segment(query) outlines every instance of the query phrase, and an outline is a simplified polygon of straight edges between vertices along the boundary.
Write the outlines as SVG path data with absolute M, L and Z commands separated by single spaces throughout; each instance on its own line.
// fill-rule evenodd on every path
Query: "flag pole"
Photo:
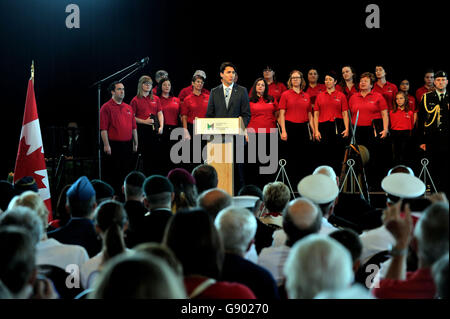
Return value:
M 35 72 L 34 65 L 34 60 L 32 60 L 31 69 L 31 78 L 30 78 L 32 81 L 34 86 L 34 70 Z

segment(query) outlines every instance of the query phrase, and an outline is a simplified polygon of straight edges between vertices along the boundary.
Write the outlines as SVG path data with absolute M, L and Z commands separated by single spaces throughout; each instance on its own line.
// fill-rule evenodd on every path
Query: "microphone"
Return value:
M 142 59 L 139 61 L 139 64 L 141 64 L 141 66 L 146 66 L 144 65 L 148 64 L 149 60 L 149 57 L 146 57 Z

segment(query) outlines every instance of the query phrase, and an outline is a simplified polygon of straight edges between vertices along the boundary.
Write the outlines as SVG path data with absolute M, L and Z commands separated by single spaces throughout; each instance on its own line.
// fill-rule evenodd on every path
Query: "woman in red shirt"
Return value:
M 399 164 L 410 166 L 411 150 L 411 146 L 412 130 L 414 126 L 414 113 L 410 108 L 407 95 L 400 90 L 395 97 L 393 108 L 389 113 L 390 118 L 392 141 L 392 145 L 394 165 L 401 165 Z
M 347 100 L 344 94 L 335 88 L 337 81 L 337 75 L 335 71 L 326 72 L 325 81 L 326 91 L 318 94 L 314 110 L 315 139 L 319 143 L 317 150 L 318 155 L 316 165 L 327 165 L 332 166 L 338 176 L 341 167 L 340 163 L 344 155 L 344 145 L 349 144 L 346 140 L 349 134 L 349 126 L 348 107 Z
M 164 129 L 163 133 L 161 137 L 161 145 L 163 149 L 163 155 L 165 159 L 162 164 L 164 168 L 164 175 L 166 175 L 171 169 L 175 168 L 175 164 L 173 164 L 170 158 L 170 152 L 171 148 L 178 140 L 171 140 L 170 137 L 172 130 L 178 127 L 181 127 L 180 114 L 180 102 L 179 98 L 175 97 L 173 92 L 173 88 L 171 82 L 169 78 L 162 78 L 159 83 L 156 94 L 160 99 L 161 106 L 164 117 Z
M 314 135 L 314 130 L 311 100 L 309 94 L 304 92 L 305 84 L 302 72 L 294 69 L 290 74 L 288 85 L 289 90 L 282 93 L 279 104 L 279 116 L 278 120 L 281 130 L 281 154 L 287 160 L 286 169 L 288 169 L 293 173 L 286 172 L 296 178 L 293 183 L 296 183 L 308 172 L 312 170 L 312 161 L 303 155 L 310 154 L 311 148 L 311 142 Z M 298 148 L 302 148 L 300 153 Z
M 375 83 L 373 87 L 373 91 L 382 94 L 388 105 L 390 111 L 391 108 L 392 110 L 394 97 L 398 91 L 398 89 L 396 85 L 387 81 L 386 78 L 386 72 L 383 66 L 378 65 L 375 69 L 375 74 L 377 78 L 377 82 Z
M 318 83 L 319 75 L 316 69 L 313 68 L 308 71 L 308 88 L 307 86 L 306 92 L 310 95 L 312 107 L 314 108 L 316 98 L 318 94 L 325 91 L 326 89 L 324 84 Z
M 159 138 L 163 131 L 164 125 L 164 116 L 162 111 L 159 97 L 153 95 L 152 88 L 153 83 L 150 76 L 145 75 L 140 77 L 137 88 L 137 94 L 130 103 L 136 119 L 139 141 L 139 145 L 138 153 L 142 156 L 144 173 L 147 176 L 158 173 L 162 173 L 159 170 L 161 162 L 160 158 L 155 156 L 155 150 L 160 149 L 160 143 Z
M 356 144 L 363 145 L 369 150 L 370 158 L 366 172 L 368 176 L 368 180 L 373 189 L 381 186 L 381 178 L 385 176 L 391 164 L 389 157 L 391 152 L 386 149 L 384 141 L 388 134 L 389 121 L 388 108 L 386 101 L 381 94 L 374 92 L 372 89 L 375 82 L 375 77 L 372 73 L 366 72 L 361 75 L 359 84 L 360 92 L 353 94 L 349 101 L 349 108 L 351 116 L 351 121 L 354 126 L 359 112 L 356 133 Z
M 348 101 L 350 98 L 353 94 L 358 92 L 358 88 L 356 82 L 356 75 L 355 71 L 353 67 L 349 65 L 346 65 L 342 67 L 342 79 L 340 83 L 336 86 L 336 89 L 339 90 L 345 94 L 347 98 Z
M 194 75 L 192 79 L 193 92 L 184 99 L 181 105 L 181 116 L 182 124 L 184 131 L 184 140 L 189 143 L 190 151 L 190 163 L 183 167 L 190 172 L 196 165 L 194 162 L 193 153 L 194 151 L 193 142 L 191 139 L 193 136 L 193 127 L 194 121 L 196 117 L 203 118 L 205 117 L 208 105 L 209 94 L 205 93 L 202 91 L 204 84 L 205 79 L 200 75 Z M 201 151 L 205 146 L 207 141 L 201 140 Z
M 276 81 L 275 71 L 273 71 L 272 67 L 268 66 L 263 70 L 263 76 L 265 81 L 266 81 L 268 88 L 268 95 L 272 96 L 275 100 L 277 102 L 279 102 L 282 93 L 287 90 L 286 86 L 281 82 Z
M 267 166 L 267 156 L 271 156 L 270 151 L 274 149 L 274 145 L 269 144 L 272 142 L 277 144 L 275 149 L 278 151 L 278 132 L 276 124 L 277 114 L 277 101 L 269 93 L 269 88 L 267 83 L 264 78 L 258 78 L 254 83 L 251 89 L 250 102 L 251 119 L 247 127 L 247 134 L 246 141 L 248 142 L 247 149 L 247 162 L 245 172 L 245 178 L 246 184 L 254 184 L 261 188 L 267 183 L 273 180 L 273 174 L 261 174 L 258 167 Z M 251 163 L 250 158 L 256 158 L 256 164 Z M 260 152 L 259 148 L 264 141 L 264 146 Z M 263 153 L 262 158 L 259 153 Z

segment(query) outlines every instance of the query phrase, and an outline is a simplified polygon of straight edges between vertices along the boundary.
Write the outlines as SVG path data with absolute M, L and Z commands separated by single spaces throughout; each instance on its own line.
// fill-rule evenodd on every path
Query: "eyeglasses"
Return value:
M 291 77 L 291 80 L 299 80 L 302 78 L 300 77 Z
M 148 82 L 143 82 L 144 85 L 152 85 L 152 82 L 150 82 L 146 81 Z

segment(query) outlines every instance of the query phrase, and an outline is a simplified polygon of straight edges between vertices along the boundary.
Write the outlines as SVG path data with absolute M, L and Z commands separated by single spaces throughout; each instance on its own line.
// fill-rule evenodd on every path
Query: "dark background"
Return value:
M 420 6 L 413 2 L 383 1 L 272 1 L 268 3 L 257 1 L 202 1 L 76 0 L 15 0 L 0 3 L 1 74 L 0 81 L 2 109 L 0 123 L 1 154 L 0 179 L 5 179 L 8 172 L 13 172 L 21 127 L 31 60 L 36 61 L 35 91 L 46 157 L 58 156 L 60 151 L 54 146 L 55 135 L 60 134 L 53 127 L 65 127 L 71 121 L 78 121 L 84 141 L 83 155 L 96 158 L 97 105 L 96 89 L 89 87 L 95 82 L 147 56 L 151 60 L 144 69 L 125 80 L 126 93 L 125 102 L 129 102 L 136 93 L 137 79 L 145 73 L 154 77 L 155 70 L 167 69 L 176 94 L 189 83 L 195 69 L 204 69 L 207 74 L 205 87 L 209 89 L 219 84 L 219 64 L 230 59 L 237 67 L 240 84 L 249 88 L 257 77 L 261 76 L 263 67 L 270 63 L 275 69 L 279 80 L 285 82 L 291 69 L 301 69 L 305 74 L 312 65 L 322 72 L 330 68 L 340 71 L 341 65 L 352 64 L 358 74 L 367 71 L 374 72 L 375 64 L 384 64 L 387 74 L 387 80 L 398 85 L 404 77 L 410 80 L 412 93 L 423 84 L 423 72 L 427 67 L 449 70 L 448 65 L 446 10 L 436 1 L 421 2 Z M 376 3 L 380 7 L 381 29 L 366 29 L 366 5 Z M 80 7 L 80 29 L 67 29 L 65 8 L 72 2 Z M 102 104 L 111 97 L 105 88 L 102 92 Z

